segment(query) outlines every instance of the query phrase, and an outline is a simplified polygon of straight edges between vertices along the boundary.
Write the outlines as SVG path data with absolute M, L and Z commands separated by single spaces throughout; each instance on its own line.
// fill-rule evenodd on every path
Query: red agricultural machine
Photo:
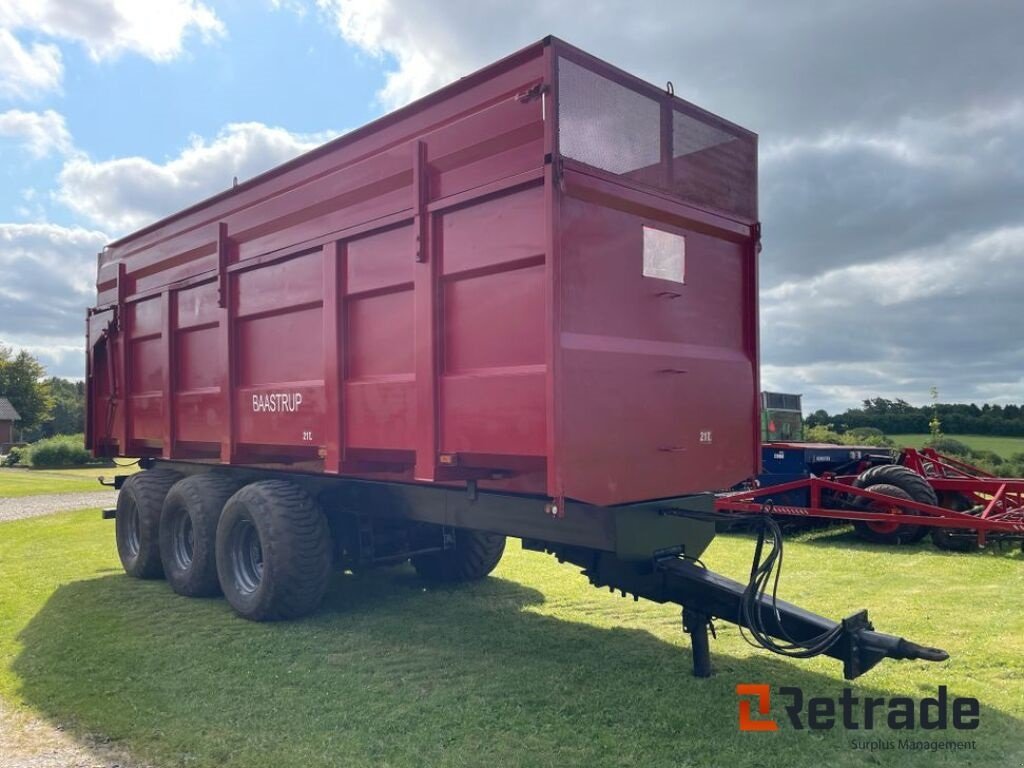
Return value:
M 943 661 L 945 652 L 875 631 L 863 611 L 836 622 L 776 599 L 768 585 L 782 552 L 778 525 L 754 514 L 774 545 L 743 584 L 715 575 L 699 560 L 721 521 L 711 492 L 755 475 L 759 466 L 757 136 L 554 38 L 547 38 L 392 114 L 112 244 L 98 256 L 97 304 L 88 314 L 88 442 L 96 456 L 139 457 L 145 471 L 117 479 L 116 540 L 124 570 L 135 578 L 165 578 L 183 596 L 223 594 L 236 613 L 251 620 L 294 619 L 318 608 L 332 568 L 355 569 L 409 562 L 427 582 L 452 582 L 484 577 L 496 566 L 509 535 L 581 568 L 594 585 L 683 607 L 683 627 L 693 638 L 695 673 L 710 674 L 707 628 L 712 617 L 736 622 L 756 644 L 795 659 L 824 654 L 842 660 L 846 677 L 855 678 L 885 658 Z
M 883 447 L 794 442 L 788 440 L 803 433 L 801 395 L 761 392 L 762 418 L 762 457 L 760 475 L 717 497 L 715 506 L 718 511 L 745 514 L 768 511 L 789 520 L 851 522 L 858 537 L 879 544 L 913 544 L 931 533 L 933 543 L 941 549 L 966 552 L 984 548 L 987 544 L 1014 545 L 1024 544 L 1024 479 L 997 477 L 956 457 L 946 456 L 931 448 L 895 450 Z
M 852 474 L 829 473 L 722 494 L 716 499 L 715 508 L 724 512 L 753 513 L 762 512 L 791 517 L 852 522 L 859 537 L 869 541 L 888 544 L 913 543 L 930 534 L 935 545 L 941 549 L 970 552 L 995 542 L 1019 545 L 1024 541 L 1024 479 L 999 478 L 959 460 L 930 450 L 904 449 L 895 463 L 874 463 L 873 456 L 858 462 L 858 470 L 867 463 L 867 468 Z M 844 451 L 859 449 L 831 446 Z

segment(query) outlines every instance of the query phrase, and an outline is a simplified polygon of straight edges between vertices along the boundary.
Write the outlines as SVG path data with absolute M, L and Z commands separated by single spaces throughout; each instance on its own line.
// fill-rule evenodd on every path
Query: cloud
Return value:
M 29 350 L 47 364 L 51 373 L 76 377 L 82 376 L 83 335 L 85 309 L 95 302 L 96 255 L 109 239 L 105 233 L 77 227 L 64 227 L 53 224 L 22 224 L 0 223 L 0 316 L 2 323 L 0 342 Z
M 0 136 L 14 139 L 26 148 L 33 157 L 43 158 L 55 153 L 65 155 L 74 151 L 71 135 L 67 128 L 63 115 L 53 110 L 47 110 L 43 112 L 30 112 L 13 109 L 0 113 Z
M 1024 46 L 1019 46 L 1019 31 L 1024 21 L 1024 6 L 1009 1 L 967 5 L 953 0 L 913 0 L 896 4 L 879 0 L 851 3 L 799 0 L 785 5 L 724 0 L 705 3 L 637 3 L 626 0 L 607 0 L 589 5 L 583 14 L 577 4 L 529 0 L 509 4 L 498 0 L 451 0 L 442 4 L 417 0 L 317 0 L 348 42 L 386 61 L 389 69 L 381 97 L 388 107 L 403 103 L 551 33 L 658 84 L 673 80 L 678 94 L 762 133 L 784 127 L 790 132 L 816 133 L 833 124 L 875 125 L 910 112 L 925 114 L 944 111 L 950 102 L 982 106 L 1018 89 L 1024 58 Z
M 1001 106 L 983 110 L 971 109 L 928 118 L 903 118 L 887 131 L 872 131 L 838 128 L 813 137 L 787 137 L 761 142 L 761 211 L 765 232 L 764 276 L 767 283 L 835 268 L 840 265 L 888 258 L 905 250 L 936 244 L 956 234 L 967 235 L 1024 221 L 1019 200 L 1024 199 L 1024 95 L 1019 87 Z
M 229 187 L 234 176 L 245 179 L 287 160 L 332 138 L 335 133 L 297 134 L 258 123 L 229 124 L 210 141 L 196 136 L 178 156 L 159 163 L 138 156 L 95 162 L 82 153 L 72 151 L 72 140 L 57 112 L 31 113 L 13 111 L 0 114 L 0 134 L 14 136 L 39 152 L 71 152 L 60 175 L 57 199 L 104 230 L 64 226 L 48 223 L 0 223 L 0 342 L 32 351 L 47 365 L 51 374 L 73 377 L 82 376 L 82 326 L 85 308 L 95 302 L 96 255 L 112 238 Z M 24 215 L 33 215 L 40 193 L 30 187 L 22 192 Z
M 22 45 L 9 30 L 0 27 L 0 97 L 10 99 L 26 99 L 59 89 L 63 70 L 60 50 L 53 44 L 35 43 L 28 47 Z
M 1024 26 L 1024 5 L 1014 2 L 967 4 L 951 0 L 909 0 L 905 3 L 798 0 L 784 5 L 737 2 L 641 4 L 612 0 L 580 6 L 528 0 L 513 4 L 487 0 L 318 0 L 315 4 L 345 42 L 377 61 L 384 74 L 378 97 L 382 108 L 397 107 L 551 32 L 654 83 L 674 80 L 676 93 L 761 134 L 761 214 L 765 233 L 762 257 L 764 382 L 767 387 L 804 392 L 809 407 L 845 407 L 875 393 L 926 402 L 930 385 L 938 385 L 944 398 L 1024 400 L 1024 341 L 1019 332 L 1024 216 L 1024 56 L 1018 33 Z M 230 186 L 232 176 L 249 177 L 329 138 L 299 135 L 254 122 L 229 125 L 214 137 L 196 138 L 181 152 L 168 158 L 68 156 L 54 197 L 88 222 L 119 235 Z M 197 2 L 169 3 L 182 13 L 143 35 L 147 20 L 124 4 L 89 0 L 76 6 L 90 13 L 55 15 L 53 1 L 21 6 L 15 23 L 9 0 L 0 0 L 0 26 L 81 42 L 95 59 L 132 51 L 160 60 L 178 54 L 187 36 L 215 38 L 224 27 Z M 302 12 L 302 0 L 267 0 L 273 8 Z
M 127 157 L 104 161 L 95 161 L 85 156 L 70 157 L 60 173 L 57 199 L 88 220 L 113 233 L 124 234 L 230 187 L 234 177 L 244 180 L 281 163 L 332 138 L 335 133 L 298 134 L 259 123 L 228 124 L 212 141 L 193 136 L 190 144 L 177 156 L 161 163 L 142 157 Z
M 624 0 L 604 0 L 586 7 L 529 0 L 514 4 L 477 0 L 431 3 L 417 0 L 317 0 L 347 43 L 382 62 L 387 74 L 377 97 L 386 108 L 400 105 L 548 34 L 556 35 L 656 84 L 672 79 L 677 94 L 761 134 L 760 210 L 764 228 L 762 350 L 765 386 L 804 392 L 811 406 L 844 407 L 875 393 L 926 401 L 929 386 L 937 384 L 945 397 L 1023 399 L 1024 339 L 1020 334 L 1024 176 L 1024 49 L 1018 38 L 1024 23 L 1024 4 L 1009 2 L 965 4 L 950 0 L 835 2 L 803 0 L 785 4 L 735 2 L 638 4 Z
M 761 293 L 763 378 L 766 386 L 806 392 L 805 405 L 813 408 L 855 404 L 867 396 L 903 397 L 916 403 L 927 400 L 930 386 L 937 386 L 944 400 L 996 400 L 1019 403 L 1024 397 L 1020 373 L 1024 368 L 1024 346 L 1021 342 L 1020 298 L 1024 293 L 1024 229 L 1024 225 L 994 230 L 969 237 L 955 236 L 942 243 L 902 253 L 881 261 L 850 265 L 777 284 Z
M 77 0 L 70 2 L 59 0 L 0 0 L 0 27 L 28 30 L 52 37 L 80 42 L 94 60 L 114 58 L 127 51 L 158 61 L 167 61 L 179 55 L 183 48 L 183 41 L 189 34 L 197 34 L 205 42 L 225 34 L 224 25 L 211 8 L 197 0 Z

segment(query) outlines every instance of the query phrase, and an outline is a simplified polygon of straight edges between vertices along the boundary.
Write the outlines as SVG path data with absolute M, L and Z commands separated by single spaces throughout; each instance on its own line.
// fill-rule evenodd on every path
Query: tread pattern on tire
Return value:
M 188 476 L 175 483 L 168 492 L 164 502 L 161 518 L 160 535 L 161 558 L 165 575 L 172 589 L 179 594 L 191 597 L 215 596 L 221 593 L 216 567 L 216 530 L 221 512 L 227 501 L 239 489 L 240 484 L 229 476 L 215 472 Z M 185 514 L 191 513 L 193 517 L 192 523 L 195 540 L 192 565 L 187 572 L 178 574 L 175 567 L 172 554 L 173 538 L 167 521 L 174 504 L 182 507 Z
M 160 555 L 159 542 L 159 527 L 164 499 L 172 486 L 181 479 L 181 475 L 171 470 L 156 469 L 141 471 L 127 478 L 118 495 L 115 531 L 118 553 L 125 571 L 128 575 L 142 579 L 158 579 L 164 576 Z M 133 559 L 124 551 L 123 536 L 123 517 L 127 512 L 127 506 L 133 498 L 138 512 L 140 543 L 138 555 Z
M 263 480 L 244 486 L 227 501 L 217 532 L 217 564 L 220 584 L 230 604 L 243 617 L 257 621 L 267 621 L 298 618 L 314 611 L 320 604 L 329 581 L 331 566 L 331 544 L 327 521 L 318 504 L 302 489 L 291 482 L 280 480 Z M 262 581 L 252 600 L 239 601 L 226 558 L 222 556 L 231 523 L 239 509 L 246 510 L 260 533 L 264 567 Z
M 885 533 L 872 529 L 866 521 L 854 521 L 853 525 L 856 533 L 861 538 L 872 543 L 885 544 L 903 544 L 911 542 L 913 537 L 922 526 L 901 525 L 894 531 Z M 897 499 L 912 500 L 911 495 L 901 487 L 887 483 L 875 483 L 868 487 L 871 491 Z M 867 507 L 870 502 L 864 498 L 857 503 L 862 509 Z M 884 519 L 884 515 L 880 513 L 879 517 Z
M 872 467 L 861 474 L 853 483 L 855 487 L 864 488 L 868 486 L 883 483 L 894 485 L 903 489 L 910 495 L 913 500 L 932 505 L 938 505 L 938 498 L 935 491 L 925 478 L 916 472 L 904 466 L 896 464 L 886 464 Z
M 499 562 L 505 549 L 506 539 L 504 535 L 466 529 L 456 529 L 456 546 L 452 549 L 415 557 L 411 560 L 417 572 L 425 580 L 441 583 L 452 583 L 476 580 L 483 578 L 492 572 Z
M 962 535 L 968 532 L 961 529 L 933 528 L 931 534 L 933 544 L 940 550 L 965 553 L 975 552 L 980 549 L 976 538 L 968 538 Z M 940 501 L 941 506 L 959 512 L 964 512 L 971 509 L 972 505 L 968 500 L 958 494 L 952 493 L 946 493 Z M 976 531 L 970 528 L 969 533 L 976 537 Z
M 908 468 L 897 464 L 885 464 L 871 467 L 855 479 L 853 485 L 860 488 L 867 488 L 874 485 L 885 484 L 895 486 L 907 493 L 910 499 L 921 503 L 938 505 L 937 493 L 923 476 Z M 864 523 L 854 524 L 858 534 L 865 539 L 879 543 L 893 543 L 897 544 L 916 543 L 928 535 L 930 528 L 926 526 L 902 525 L 899 530 L 890 534 L 879 534 L 869 529 Z

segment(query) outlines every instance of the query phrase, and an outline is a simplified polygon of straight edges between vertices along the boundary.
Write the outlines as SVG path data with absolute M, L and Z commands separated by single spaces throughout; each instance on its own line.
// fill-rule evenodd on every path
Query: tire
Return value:
M 977 531 L 971 529 L 967 530 L 947 528 L 934 528 L 931 533 L 933 544 L 940 550 L 965 553 L 979 551 L 979 547 L 976 538 Z M 972 506 L 968 500 L 958 493 L 946 493 L 940 501 L 940 505 L 951 510 L 962 512 L 969 510 Z M 963 535 L 963 534 L 971 534 L 971 538 Z
M 455 529 L 455 548 L 413 557 L 412 562 L 419 576 L 428 581 L 436 583 L 453 583 L 477 580 L 485 577 L 493 571 L 502 557 L 506 543 L 506 537 L 502 535 L 467 529 Z
M 268 621 L 299 618 L 312 612 L 319 606 L 327 587 L 331 568 L 331 544 L 327 521 L 320 507 L 304 490 L 287 481 L 267 480 L 250 484 L 235 493 L 226 503 L 217 526 L 216 541 L 216 562 L 219 584 L 229 604 L 238 615 L 253 621 Z
M 886 484 L 898 487 L 908 494 L 910 499 L 922 503 L 937 506 L 938 500 L 936 492 L 924 477 L 903 465 L 886 464 L 872 467 L 863 472 L 853 483 L 854 487 L 863 488 L 879 484 Z M 924 538 L 929 532 L 928 526 L 903 525 L 887 535 L 887 541 L 878 543 L 915 543 Z M 856 526 L 859 536 L 862 529 L 874 527 L 877 534 L 877 527 L 866 523 Z M 877 537 L 869 540 L 877 541 Z
M 139 579 L 160 579 L 163 575 L 159 543 L 160 520 L 164 499 L 172 486 L 181 478 L 181 474 L 168 470 L 157 469 L 140 471 L 126 480 L 118 495 L 115 519 L 115 532 L 118 554 L 126 574 Z
M 216 532 L 219 519 L 226 502 L 239 489 L 239 484 L 227 476 L 211 473 L 191 476 L 174 483 L 163 502 L 159 534 L 160 555 L 164 573 L 172 589 L 180 595 L 191 597 L 215 596 L 221 593 L 216 566 Z
M 884 519 L 884 511 L 879 509 L 880 522 L 854 521 L 853 525 L 856 533 L 860 538 L 873 543 L 886 544 L 904 544 L 912 542 L 920 526 L 914 526 L 895 523 L 886 523 Z M 913 500 L 910 494 L 898 486 L 886 483 L 877 483 L 867 487 L 872 492 L 905 500 Z M 873 508 L 877 508 L 880 502 L 875 502 L 860 498 L 855 506 L 860 510 L 869 510 Z

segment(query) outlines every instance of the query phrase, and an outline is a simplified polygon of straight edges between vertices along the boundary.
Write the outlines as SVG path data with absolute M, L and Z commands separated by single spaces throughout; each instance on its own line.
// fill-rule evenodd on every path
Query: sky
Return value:
M 935 385 L 943 401 L 1024 402 L 1024 6 L 1019 0 L 966 2 L 950 0 L 712 2 L 405 0 L 0 0 L 0 343 L 36 353 L 51 374 L 80 379 L 84 371 L 83 316 L 94 297 L 95 256 L 105 243 L 299 154 L 551 33 L 654 83 L 673 81 L 677 94 L 760 134 L 762 384 L 766 389 L 803 393 L 805 409 L 842 410 L 872 396 L 899 397 L 921 405 Z

